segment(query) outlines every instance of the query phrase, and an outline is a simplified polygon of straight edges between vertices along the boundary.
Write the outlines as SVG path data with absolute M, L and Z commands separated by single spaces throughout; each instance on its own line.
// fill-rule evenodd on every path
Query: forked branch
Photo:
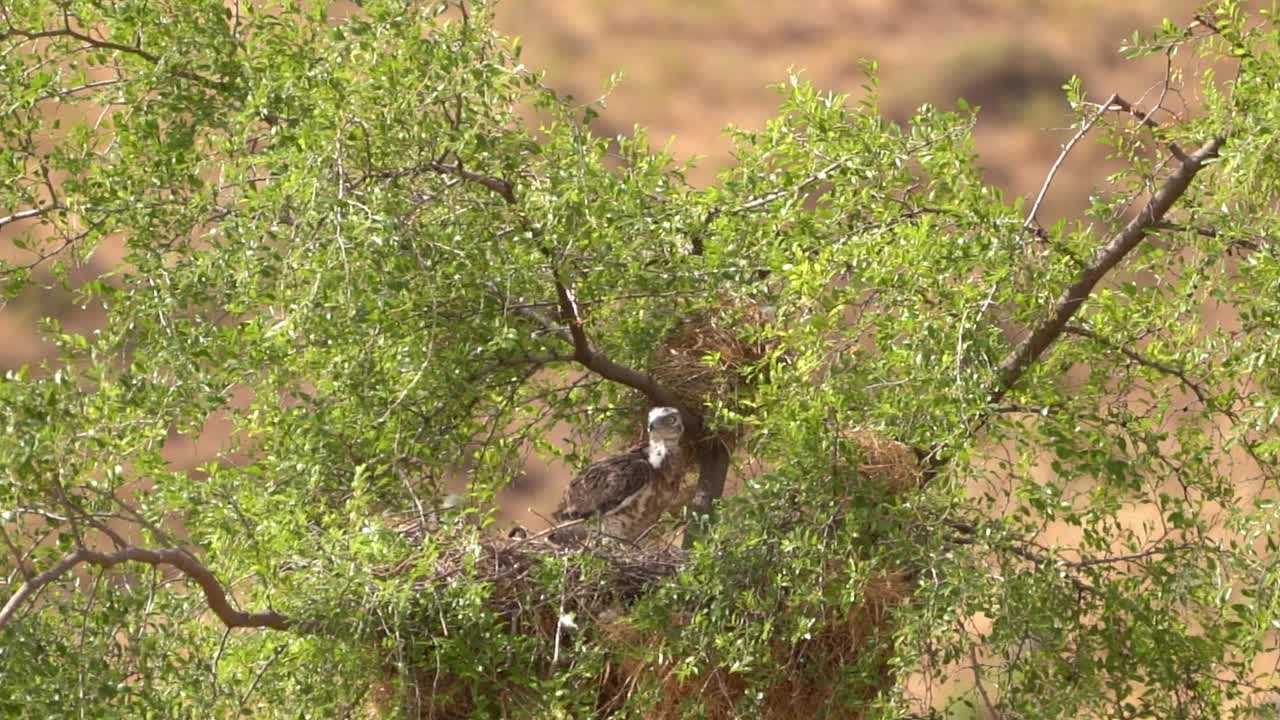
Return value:
M 679 407 L 681 403 L 677 395 L 659 382 L 651 375 L 618 363 L 596 349 L 591 343 L 585 332 L 575 296 L 560 278 L 556 276 L 555 283 L 561 320 L 566 326 L 574 348 L 574 360 L 584 367 L 606 379 L 632 388 L 642 393 L 655 405 Z

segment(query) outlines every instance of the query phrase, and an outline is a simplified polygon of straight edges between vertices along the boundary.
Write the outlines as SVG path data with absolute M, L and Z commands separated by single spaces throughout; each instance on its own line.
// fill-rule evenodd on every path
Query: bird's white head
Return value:
M 648 430 L 652 441 L 661 441 L 667 443 L 678 442 L 684 430 L 682 418 L 679 410 L 673 407 L 656 407 L 650 410 L 648 417 Z

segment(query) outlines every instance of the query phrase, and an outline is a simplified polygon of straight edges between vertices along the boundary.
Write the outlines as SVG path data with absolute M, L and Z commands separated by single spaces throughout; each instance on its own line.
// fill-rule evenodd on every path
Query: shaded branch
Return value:
M 0 41 L 16 38 L 26 43 L 41 39 L 60 38 L 71 38 L 84 43 L 88 48 L 117 52 L 137 57 L 154 65 L 160 65 L 162 57 L 139 47 L 97 38 L 72 27 L 70 20 L 71 16 L 63 12 L 63 28 L 35 31 L 26 31 L 11 27 L 0 34 Z M 193 81 L 215 90 L 226 90 L 231 86 L 227 82 L 213 79 L 191 71 L 176 69 L 172 71 L 174 76 Z
M 641 392 L 655 405 L 681 407 L 682 403 L 675 393 L 658 382 L 652 375 L 618 363 L 596 349 L 587 337 L 573 292 L 556 276 L 555 283 L 561 320 L 564 324 L 574 349 L 573 359 L 584 367 L 606 379 L 626 386 Z M 697 429 L 701 430 L 701 420 L 695 417 Z
M 432 173 L 451 176 L 467 182 L 479 185 L 500 196 L 507 204 L 514 205 L 517 201 L 513 185 L 510 181 L 494 176 L 466 170 L 459 159 L 452 164 L 437 160 L 430 161 L 417 166 L 401 168 L 391 168 L 374 170 L 355 180 L 351 185 L 356 188 L 368 178 L 387 179 L 397 179 Z
M 47 569 L 26 581 L 9 599 L 0 611 L 0 629 L 4 628 L 27 600 L 44 586 L 55 581 L 79 565 L 87 563 L 105 569 L 126 562 L 138 562 L 154 566 L 167 565 L 174 567 L 199 586 L 204 595 L 208 608 L 229 628 L 239 627 L 289 630 L 296 624 L 290 619 L 272 610 L 250 613 L 233 607 L 226 591 L 214 574 L 191 554 L 185 550 L 170 548 L 156 550 L 126 545 L 115 552 L 105 553 L 82 547 L 69 554 Z

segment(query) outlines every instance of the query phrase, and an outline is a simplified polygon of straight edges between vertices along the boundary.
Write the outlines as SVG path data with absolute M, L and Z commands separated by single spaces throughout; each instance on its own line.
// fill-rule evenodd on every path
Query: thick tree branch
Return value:
M 1013 388 L 1026 372 L 1062 334 L 1067 325 L 1090 295 L 1095 286 L 1130 252 L 1139 245 L 1150 228 L 1161 221 L 1166 213 L 1185 192 L 1194 178 L 1210 159 L 1216 157 L 1225 140 L 1222 136 L 1207 142 L 1186 158 L 1179 169 L 1170 176 L 1139 214 L 1105 245 L 1099 249 L 1055 303 L 1049 316 L 1009 353 L 999 366 L 996 377 L 988 393 L 988 405 L 996 405 Z
M 658 382 L 652 375 L 618 363 L 594 348 L 587 337 L 573 292 L 557 276 L 555 283 L 561 320 L 567 328 L 574 350 L 574 360 L 584 367 L 606 379 L 632 388 L 642 393 L 655 405 L 681 407 L 682 403 L 675 393 Z M 681 408 L 689 416 L 688 408 Z M 700 427 L 700 419 L 694 418 Z
M 198 585 L 205 596 L 207 606 L 227 627 L 266 628 L 281 630 L 291 629 L 295 624 L 290 619 L 272 610 L 251 613 L 233 608 L 225 589 L 211 571 L 187 551 L 174 548 L 154 550 L 126 544 L 115 552 L 105 553 L 82 547 L 64 557 L 52 566 L 25 582 L 9 599 L 0 611 L 0 630 L 6 626 L 25 602 L 36 592 L 46 585 L 55 581 L 79 565 L 86 563 L 106 569 L 125 562 L 138 562 L 155 566 L 162 565 L 172 566 Z

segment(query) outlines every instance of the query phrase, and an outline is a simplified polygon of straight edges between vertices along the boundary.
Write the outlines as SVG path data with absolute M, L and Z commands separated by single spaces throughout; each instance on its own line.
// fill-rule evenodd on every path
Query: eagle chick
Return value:
M 622 454 L 592 463 L 574 478 L 566 490 L 552 518 L 559 523 L 582 519 L 599 523 L 600 532 L 607 537 L 634 541 L 655 524 L 678 499 L 680 482 L 684 469 L 680 440 L 685 428 L 679 411 L 672 407 L 655 407 L 648 414 L 649 442 Z M 580 537 L 581 533 L 572 533 L 567 529 L 551 535 L 553 541 L 562 542 Z

